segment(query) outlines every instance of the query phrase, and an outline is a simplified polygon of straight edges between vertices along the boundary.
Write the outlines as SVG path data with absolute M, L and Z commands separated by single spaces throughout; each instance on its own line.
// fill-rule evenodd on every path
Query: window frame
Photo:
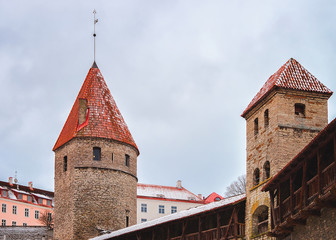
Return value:
M 13 214 L 17 215 L 17 207 L 18 206 L 14 205 L 12 207 L 12 214 Z
M 2 207 L 2 213 L 7 213 L 7 204 L 4 204 L 3 202 Z
M 171 206 L 171 214 L 176 213 L 177 213 L 177 206 Z
M 35 219 L 39 219 L 39 215 L 40 215 L 38 210 L 35 210 L 35 217 L 34 215 Z
M 126 154 L 125 155 L 125 166 L 130 167 L 130 155 Z
M 27 208 L 25 208 L 24 216 L 27 217 L 29 217 L 29 209 Z
M 93 160 L 96 161 L 101 161 L 101 148 L 99 147 L 93 147 Z
M 164 214 L 165 212 L 165 210 L 164 205 L 159 205 L 159 214 Z
M 147 204 L 145 203 L 141 203 L 141 212 L 142 212 L 146 213 L 147 211 Z

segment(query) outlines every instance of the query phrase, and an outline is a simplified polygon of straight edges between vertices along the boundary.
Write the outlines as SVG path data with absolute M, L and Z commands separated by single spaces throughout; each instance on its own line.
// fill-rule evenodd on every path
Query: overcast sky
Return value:
M 227 186 L 240 175 L 245 174 L 245 121 L 240 115 L 271 74 L 278 70 L 289 58 L 293 57 L 330 89 L 336 91 L 335 69 L 336 59 L 336 1 L 328 1 L 219 0 L 209 1 L 187 0 L 181 1 L 172 0 L 72 1 L 14 1 L 0 0 L 0 154 L 0 180 L 5 181 L 17 171 L 19 183 L 25 185 L 30 181 L 37 187 L 53 191 L 54 171 L 54 155 L 52 148 L 63 126 L 93 60 L 93 9 L 96 9 L 99 21 L 96 26 L 97 40 L 96 61 L 125 120 L 140 150 L 138 161 L 138 182 L 174 186 L 178 179 L 182 180 L 182 185 L 193 192 L 207 195 L 214 191 L 223 195 Z M 336 117 L 335 95 L 329 99 L 329 121 Z

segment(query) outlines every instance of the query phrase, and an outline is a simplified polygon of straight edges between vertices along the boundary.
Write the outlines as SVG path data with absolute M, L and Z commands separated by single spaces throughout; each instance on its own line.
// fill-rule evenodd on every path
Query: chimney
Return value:
M 28 186 L 31 191 L 35 190 L 33 188 L 33 182 L 31 180 L 29 183 L 28 181 Z
M 176 186 L 176 188 L 181 189 L 182 189 L 182 187 L 181 180 L 178 180 Z
M 9 177 L 9 185 L 12 186 L 13 186 L 13 177 Z
M 87 115 L 87 99 L 79 99 L 79 113 L 78 126 L 79 126 L 85 122 Z

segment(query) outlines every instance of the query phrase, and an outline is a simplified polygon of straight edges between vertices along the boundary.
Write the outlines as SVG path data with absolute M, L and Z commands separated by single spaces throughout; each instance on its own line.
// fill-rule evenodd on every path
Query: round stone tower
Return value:
M 53 149 L 55 153 L 55 180 L 54 239 L 60 240 L 73 239 L 87 239 L 98 235 L 100 230 L 116 230 L 136 224 L 137 158 L 139 151 L 123 118 L 114 101 L 112 96 L 96 63 L 95 62 L 89 71 L 70 113 Z

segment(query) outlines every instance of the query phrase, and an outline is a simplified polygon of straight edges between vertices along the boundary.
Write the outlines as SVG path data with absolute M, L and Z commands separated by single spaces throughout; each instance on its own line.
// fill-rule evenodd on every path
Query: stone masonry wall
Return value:
M 38 226 L 29 226 L 25 227 L 19 226 L 4 226 L 0 227 L 0 240 L 33 240 L 31 239 L 38 240 L 52 240 L 53 238 L 53 230 L 46 227 Z
M 55 229 L 54 235 L 55 239 L 86 239 L 90 237 L 97 236 L 99 229 L 116 230 L 126 226 L 126 214 L 129 220 L 129 225 L 136 224 L 136 186 L 137 182 L 136 173 L 138 152 L 134 147 L 108 139 L 94 138 L 75 138 L 55 151 Z M 101 147 L 101 160 L 97 161 L 93 160 L 93 147 Z M 125 166 L 125 154 L 130 155 L 130 162 L 129 166 Z M 67 156 L 67 160 L 68 164 L 67 171 L 64 171 L 64 156 Z
M 268 180 L 265 175 L 264 166 L 266 161 L 270 161 L 270 173 L 271 177 L 278 173 L 304 146 L 309 143 L 318 132 L 326 126 L 328 122 L 327 103 L 328 98 L 324 95 L 320 94 L 289 90 L 284 90 L 280 89 L 275 91 L 266 98 L 253 109 L 246 117 L 247 155 L 246 169 L 247 183 L 246 224 L 246 233 L 247 239 L 259 239 L 253 231 L 253 223 L 254 225 L 253 214 L 258 207 L 264 205 L 270 209 L 269 193 L 261 192 L 261 189 Z M 305 117 L 295 115 L 294 103 L 300 103 L 305 104 Z M 254 187 L 253 180 L 253 173 L 257 167 L 260 171 L 260 184 Z M 269 124 L 267 128 L 265 125 L 264 113 L 267 108 L 269 112 Z M 255 136 L 254 121 L 258 117 L 258 133 Z M 270 210 L 269 212 L 269 220 L 270 218 Z
M 296 225 L 290 239 L 297 240 L 305 240 L 312 239 L 317 240 L 336 239 L 336 229 L 335 225 L 336 219 L 336 209 L 329 209 L 325 208 L 321 210 L 321 216 L 308 217 L 306 225 Z

